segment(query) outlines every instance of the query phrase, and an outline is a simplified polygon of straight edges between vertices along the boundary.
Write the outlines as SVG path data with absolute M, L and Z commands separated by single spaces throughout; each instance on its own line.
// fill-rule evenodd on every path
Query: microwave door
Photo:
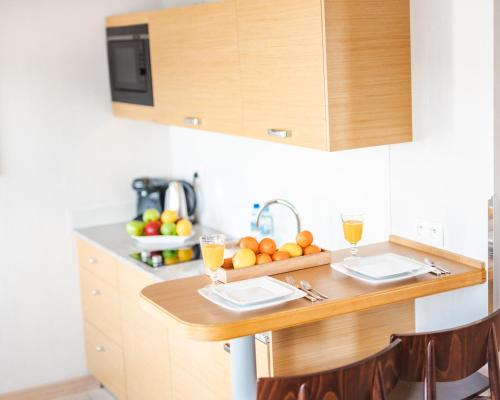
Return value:
M 148 92 L 148 83 L 146 75 L 147 72 L 145 64 L 145 44 L 143 40 L 128 40 L 126 41 L 119 41 L 109 42 L 109 56 L 112 87 L 113 91 L 127 91 Z

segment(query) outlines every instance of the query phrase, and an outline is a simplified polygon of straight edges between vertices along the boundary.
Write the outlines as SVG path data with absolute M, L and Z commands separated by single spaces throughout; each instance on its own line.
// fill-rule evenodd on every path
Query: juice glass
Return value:
M 225 237 L 219 234 L 215 234 L 213 235 L 205 235 L 200 237 L 200 243 L 204 265 L 209 271 L 212 282 L 212 286 L 215 286 L 217 283 L 217 270 L 223 265 L 224 259 Z
M 358 252 L 357 243 L 361 240 L 363 231 L 364 215 L 360 213 L 342 213 L 341 216 L 343 224 L 343 228 L 345 240 L 351 245 L 351 255 L 348 259 L 356 258 Z

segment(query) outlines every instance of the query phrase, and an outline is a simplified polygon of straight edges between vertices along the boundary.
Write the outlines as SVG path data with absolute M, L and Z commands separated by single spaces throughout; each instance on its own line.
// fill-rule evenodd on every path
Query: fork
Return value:
M 292 286 L 293 286 L 304 292 L 306 294 L 305 298 L 314 303 L 315 302 L 318 300 L 306 291 L 300 288 L 298 284 L 296 282 L 294 278 L 290 275 L 289 275 L 285 277 L 286 281 L 286 282 Z
M 443 267 L 442 267 L 438 265 L 428 258 L 425 258 L 424 261 L 427 264 L 435 268 L 440 271 L 444 274 L 451 274 L 451 272 Z

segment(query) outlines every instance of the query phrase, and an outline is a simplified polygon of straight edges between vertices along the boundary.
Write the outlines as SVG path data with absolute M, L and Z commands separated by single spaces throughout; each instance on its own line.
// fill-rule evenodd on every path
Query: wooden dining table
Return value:
M 233 312 L 212 303 L 198 294 L 198 290 L 209 283 L 209 278 L 204 276 L 159 283 L 146 287 L 141 294 L 144 302 L 151 311 L 162 316 L 178 329 L 178 333 L 195 340 L 206 341 L 230 340 L 231 347 L 232 397 L 236 400 L 256 400 L 255 334 L 309 324 L 343 314 L 354 313 L 385 305 L 427 296 L 486 282 L 486 270 L 483 262 L 396 236 L 391 236 L 388 241 L 360 247 L 359 254 L 365 256 L 393 253 L 422 262 L 429 259 L 450 271 L 450 274 L 437 276 L 430 273 L 390 283 L 372 284 L 347 276 L 326 265 L 304 269 L 293 273 L 296 280 L 307 280 L 315 289 L 328 296 L 328 300 L 312 303 L 303 298 L 268 308 L 246 312 Z M 349 255 L 349 249 L 332 252 L 332 263 L 340 262 Z M 288 273 L 272 276 L 284 282 Z

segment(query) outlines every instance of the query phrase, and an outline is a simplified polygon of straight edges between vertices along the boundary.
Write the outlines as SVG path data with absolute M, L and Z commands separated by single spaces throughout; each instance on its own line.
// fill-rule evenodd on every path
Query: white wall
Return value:
M 248 233 L 252 203 L 281 197 L 292 202 L 299 210 L 304 228 L 310 230 L 315 234 L 318 244 L 330 248 L 346 247 L 341 231 L 340 212 L 347 210 L 364 210 L 367 215 L 364 243 L 384 241 L 389 233 L 389 206 L 388 147 L 382 147 L 335 153 L 329 153 L 231 136 L 171 127 L 172 165 L 172 175 L 189 178 L 195 170 L 199 171 L 200 212 L 203 224 L 222 229 L 231 234 L 238 235 Z M 272 213 L 276 215 L 275 225 L 284 240 L 293 241 L 295 236 L 294 216 L 285 209 L 275 206 Z M 280 229 L 282 223 L 288 230 Z
M 487 215 L 487 202 L 493 190 L 493 1 L 457 0 L 413 0 L 412 5 L 412 28 L 414 127 L 415 142 L 391 147 L 391 229 L 393 233 L 408 237 L 416 237 L 416 218 L 444 223 L 446 249 L 487 261 L 488 224 Z M 487 287 L 475 287 L 458 294 L 452 293 L 418 302 L 417 312 L 419 329 L 435 329 L 476 319 L 487 311 Z M 460 305 L 457 313 L 457 301 Z
M 84 356 L 78 278 L 70 231 L 72 223 L 85 224 L 97 222 L 87 218 L 95 213 L 101 222 L 129 218 L 134 198 L 130 185 L 132 178 L 141 174 L 167 175 L 169 146 L 167 128 L 113 118 L 110 109 L 105 43 L 104 17 L 111 14 L 159 7 L 157 0 L 102 0 L 98 1 L 32 0 L 1 0 L 0 5 L 0 315 L 0 393 L 86 374 Z

